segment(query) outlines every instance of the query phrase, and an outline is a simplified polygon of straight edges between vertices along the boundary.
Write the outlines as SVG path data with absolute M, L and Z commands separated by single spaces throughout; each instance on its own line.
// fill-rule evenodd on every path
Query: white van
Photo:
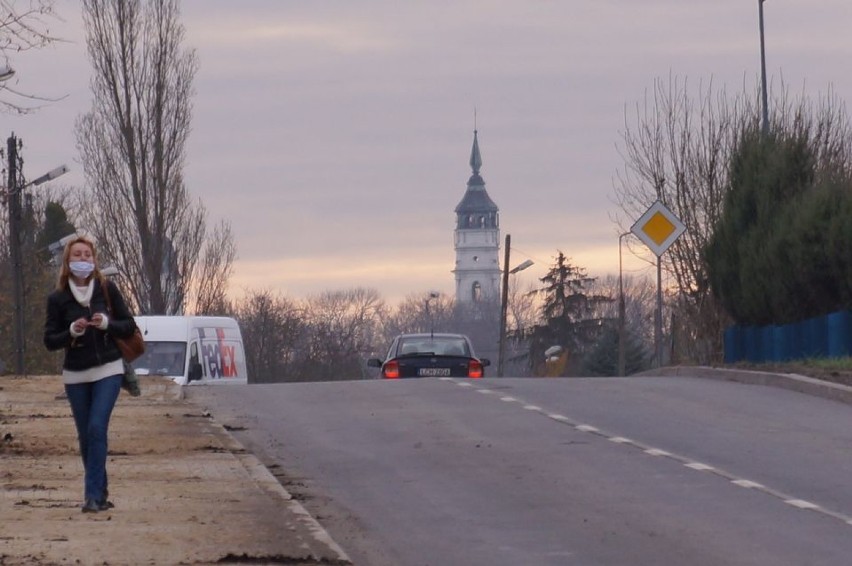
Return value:
M 180 385 L 186 385 L 191 382 L 208 383 L 247 383 L 246 358 L 241 334 L 237 320 L 227 317 L 191 316 L 136 316 L 135 320 L 142 333 L 146 348 L 145 354 L 131 363 L 138 375 L 163 375 L 171 378 Z

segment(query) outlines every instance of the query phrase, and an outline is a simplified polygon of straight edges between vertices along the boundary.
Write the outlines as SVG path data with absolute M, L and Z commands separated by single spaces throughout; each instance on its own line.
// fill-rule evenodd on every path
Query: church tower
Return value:
M 456 261 L 454 270 L 456 285 L 456 300 L 459 304 L 498 300 L 500 285 L 499 250 L 499 223 L 498 208 L 486 192 L 484 179 L 479 174 L 482 162 L 478 144 L 477 132 L 475 129 L 470 161 L 472 174 L 468 181 L 464 196 L 455 209 L 456 215 L 455 243 Z

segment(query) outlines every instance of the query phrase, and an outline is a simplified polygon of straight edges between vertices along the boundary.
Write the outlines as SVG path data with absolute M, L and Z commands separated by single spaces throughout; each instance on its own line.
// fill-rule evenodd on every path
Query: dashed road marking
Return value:
M 766 494 L 781 500 L 785 503 L 799 509 L 814 511 L 839 520 L 852 527 L 852 517 L 847 515 L 826 509 L 812 502 L 792 497 L 753 481 L 737 477 L 730 473 L 700 462 L 696 462 L 689 459 L 658 448 L 646 446 L 636 441 L 621 436 L 611 435 L 592 425 L 578 423 L 574 420 L 562 414 L 546 412 L 543 408 L 536 405 L 522 404 L 525 410 L 540 412 L 544 416 L 555 421 L 571 425 L 578 431 L 594 434 L 605 438 L 614 443 L 638 448 L 648 455 L 667 458 L 680 463 L 686 467 L 698 471 L 707 471 L 727 479 L 733 484 L 743 488 L 759 490 Z M 442 380 L 451 382 L 462 387 L 473 387 L 470 383 L 450 378 L 441 378 Z M 500 401 L 526 403 L 512 396 L 502 396 Z M 485 394 L 497 393 L 496 391 L 477 387 L 476 391 Z
M 702 463 L 696 462 L 691 462 L 684 464 L 687 467 L 699 471 L 713 471 L 714 469 L 713 467 Z
M 784 502 L 795 507 L 802 509 L 818 510 L 822 508 L 819 506 L 811 502 L 799 499 L 788 499 Z
M 666 451 L 654 448 L 651 448 L 644 450 L 645 453 L 654 456 L 659 456 L 670 457 L 673 455 L 672 454 Z
M 732 481 L 732 483 L 741 487 L 749 489 L 766 489 L 763 485 L 749 480 L 741 479 L 737 479 Z

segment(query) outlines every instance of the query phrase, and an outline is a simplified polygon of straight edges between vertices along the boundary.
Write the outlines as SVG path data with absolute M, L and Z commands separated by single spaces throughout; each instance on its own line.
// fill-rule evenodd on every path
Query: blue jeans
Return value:
M 109 420 L 119 394 L 123 376 L 119 374 L 88 383 L 66 384 L 65 389 L 72 411 L 78 435 L 80 451 L 85 471 L 85 500 L 92 499 L 99 502 L 106 499 L 108 480 L 107 482 L 106 464 L 108 445 L 107 439 Z

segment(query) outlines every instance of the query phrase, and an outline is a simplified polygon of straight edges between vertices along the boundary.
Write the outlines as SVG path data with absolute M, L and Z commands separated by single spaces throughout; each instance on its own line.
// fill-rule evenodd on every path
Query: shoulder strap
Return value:
M 113 311 L 111 301 L 110 284 L 106 279 L 102 278 L 99 281 L 103 292 L 105 297 L 108 313 L 112 317 Z

